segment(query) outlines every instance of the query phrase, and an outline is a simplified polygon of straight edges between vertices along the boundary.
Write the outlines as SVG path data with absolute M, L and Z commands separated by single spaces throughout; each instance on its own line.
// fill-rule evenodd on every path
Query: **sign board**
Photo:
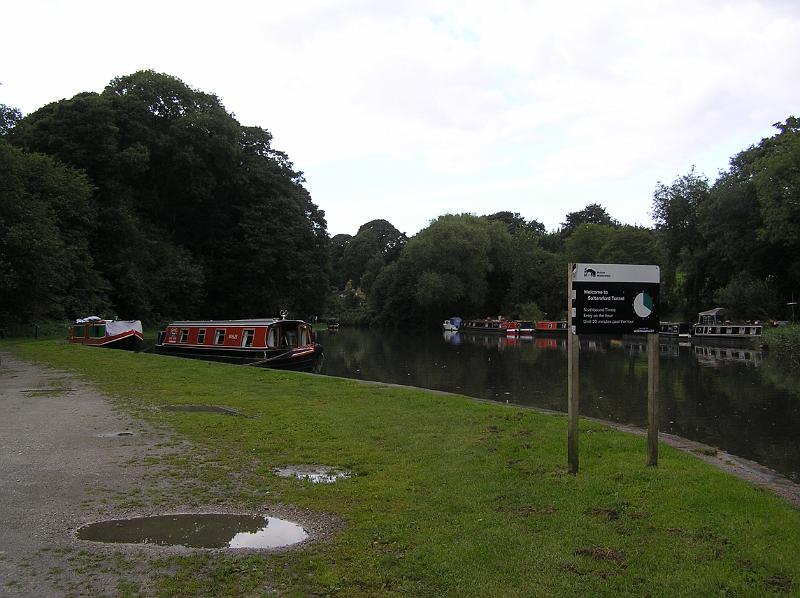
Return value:
M 659 332 L 659 300 L 660 268 L 654 265 L 600 264 L 573 264 L 572 281 L 572 321 L 574 334 L 610 334 L 655 333 Z

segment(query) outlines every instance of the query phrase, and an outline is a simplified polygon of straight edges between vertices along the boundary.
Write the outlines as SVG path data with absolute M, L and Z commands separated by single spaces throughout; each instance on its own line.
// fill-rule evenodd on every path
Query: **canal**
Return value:
M 660 430 L 698 441 L 770 467 L 800 483 L 800 373 L 787 371 L 778 360 L 753 347 L 700 345 L 669 340 L 660 342 Z M 522 338 L 427 331 L 406 332 L 350 328 L 319 332 L 319 340 L 324 346 L 323 374 L 423 387 L 515 404 L 567 411 L 567 354 L 565 337 Z M 618 337 L 581 337 L 580 376 L 580 415 L 646 427 L 647 407 L 647 361 L 645 336 Z

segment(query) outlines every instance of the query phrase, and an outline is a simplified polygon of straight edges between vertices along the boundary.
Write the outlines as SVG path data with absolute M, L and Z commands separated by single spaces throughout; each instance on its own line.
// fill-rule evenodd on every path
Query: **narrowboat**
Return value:
M 566 333 L 568 328 L 568 323 L 565 321 L 537 321 L 535 324 L 535 332 L 538 334 L 554 334 Z
M 487 317 L 483 319 L 467 320 L 463 320 L 460 327 L 460 331 L 488 334 L 501 334 L 505 335 L 510 322 L 501 317 L 496 319 Z
M 322 346 L 316 343 L 311 325 L 301 320 L 274 318 L 262 319 L 199 321 L 174 321 L 160 332 L 156 344 L 156 351 L 163 354 L 286 369 L 301 369 L 312 368 L 322 354 Z
M 513 320 L 507 323 L 506 334 L 510 336 L 532 336 L 534 332 L 534 325 L 532 321 Z
M 687 322 L 660 322 L 659 335 L 663 337 L 671 337 L 687 339 L 691 337 L 691 333 L 690 324 Z
M 458 317 L 452 317 L 443 321 L 442 327 L 443 331 L 456 332 L 458 331 L 462 323 L 462 318 Z
M 718 307 L 698 314 L 698 322 L 693 326 L 692 335 L 694 339 L 724 339 L 737 340 L 756 339 L 761 337 L 763 325 L 759 322 L 753 323 L 740 323 L 732 322 L 728 317 L 728 310 Z
M 141 321 L 137 320 L 128 321 L 103 319 L 96 316 L 89 317 L 76 320 L 69 328 L 67 339 L 69 343 L 128 350 L 139 350 L 143 343 L 143 330 Z

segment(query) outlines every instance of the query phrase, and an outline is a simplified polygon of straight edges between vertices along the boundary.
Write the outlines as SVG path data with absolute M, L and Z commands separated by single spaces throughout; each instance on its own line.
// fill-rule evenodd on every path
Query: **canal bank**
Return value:
M 160 583 L 171 586 L 199 566 L 218 584 L 234 575 L 260 579 L 298 594 L 531 595 L 707 594 L 764 595 L 796 591 L 800 566 L 800 512 L 776 498 L 665 446 L 658 469 L 644 467 L 641 440 L 586 420 L 581 426 L 583 469 L 577 478 L 566 473 L 564 463 L 565 417 L 471 401 L 467 398 L 344 380 L 82 348 L 47 342 L 10 346 L 17 355 L 76 372 L 100 392 L 114 397 L 118 408 L 194 447 L 190 453 L 164 459 L 155 454 L 147 467 L 159 467 L 159 478 L 169 480 L 178 495 L 204 506 L 215 501 L 208 488 L 222 490 L 228 501 L 245 510 L 269 503 L 287 505 L 304 512 L 328 514 L 343 525 L 328 536 L 291 553 L 238 557 L 220 555 L 176 556 Z M 354 475 L 332 485 L 318 485 L 273 474 L 274 467 L 313 463 L 341 467 Z M 214 404 L 248 416 L 235 418 L 223 413 L 165 411 L 161 406 Z
M 660 342 L 659 422 L 661 432 L 703 443 L 719 451 L 761 464 L 800 484 L 800 373 L 753 345 L 720 347 L 706 343 L 693 343 L 665 339 Z M 408 385 L 457 393 L 473 397 L 565 412 L 567 404 L 567 359 L 565 335 L 537 336 L 525 338 L 426 331 L 401 331 L 343 328 L 333 333 L 322 331 L 319 336 L 325 348 L 324 374 Z M 645 336 L 581 337 L 580 360 L 581 379 L 580 412 L 584 416 L 640 427 L 647 427 L 647 361 Z

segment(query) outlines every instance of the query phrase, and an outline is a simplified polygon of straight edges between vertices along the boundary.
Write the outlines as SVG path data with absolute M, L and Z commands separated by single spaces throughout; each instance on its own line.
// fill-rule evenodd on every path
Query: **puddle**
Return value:
M 135 435 L 135 433 L 131 431 L 122 431 L 118 432 L 113 432 L 97 434 L 97 437 L 105 438 L 124 437 L 130 437 Z
M 246 417 L 235 409 L 227 407 L 207 405 L 170 405 L 160 408 L 163 410 L 177 412 L 204 412 L 221 414 L 225 415 Z
M 80 527 L 77 533 L 79 539 L 97 542 L 114 543 L 153 544 L 161 546 L 182 546 L 194 548 L 250 548 L 259 549 L 284 547 L 301 542 L 308 537 L 308 533 L 297 523 L 270 517 L 230 514 L 177 514 L 104 521 Z
M 347 479 L 353 476 L 351 472 L 339 470 L 331 467 L 307 465 L 309 466 L 290 466 L 273 468 L 272 472 L 281 477 L 296 477 L 299 479 L 309 480 L 313 483 L 333 483 L 342 479 Z

